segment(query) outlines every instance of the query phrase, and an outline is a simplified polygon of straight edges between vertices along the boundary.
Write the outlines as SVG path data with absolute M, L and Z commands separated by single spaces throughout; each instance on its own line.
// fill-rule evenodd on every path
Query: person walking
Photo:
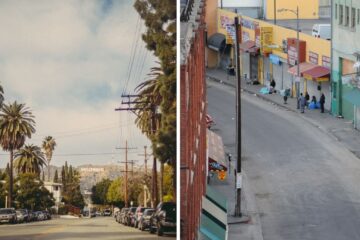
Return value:
M 284 102 L 284 104 L 287 104 L 287 100 L 290 95 L 290 89 L 285 89 L 284 94 L 284 98 L 283 96 Z
M 310 101 L 310 96 L 307 91 L 305 95 L 306 102 L 306 106 L 308 109 L 309 99 Z
M 322 92 L 320 99 L 319 103 L 320 101 L 321 113 L 324 113 L 324 108 L 325 100 L 325 96 Z
M 303 92 L 302 94 L 301 92 L 299 101 L 300 103 L 300 107 L 301 113 L 304 113 L 304 111 L 306 104 L 306 100 L 304 96 L 303 97 Z

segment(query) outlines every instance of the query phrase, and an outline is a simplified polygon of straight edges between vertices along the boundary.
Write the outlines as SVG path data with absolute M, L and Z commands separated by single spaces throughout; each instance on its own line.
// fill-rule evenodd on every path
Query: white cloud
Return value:
M 149 142 L 133 124 L 134 117 L 130 114 L 121 113 L 123 124 L 119 119 L 119 113 L 113 110 L 120 105 L 120 96 L 126 80 L 128 67 L 138 14 L 132 6 L 133 2 L 115 1 L 92 1 L 88 0 L 70 1 L 40 0 L 33 1 L 17 0 L 13 1 L 0 1 L 0 79 L 5 91 L 5 102 L 11 102 L 15 100 L 22 102 L 34 110 L 37 124 L 37 132 L 29 143 L 40 144 L 44 135 L 53 135 L 57 140 L 58 146 L 54 154 L 79 153 L 91 153 L 115 151 L 115 146 L 124 145 L 127 137 L 133 146 L 137 145 L 141 148 Z M 73 159 L 54 156 L 54 163 L 59 165 L 68 160 L 77 165 L 89 162 L 96 164 L 113 160 L 121 155 L 107 156 L 100 157 L 77 157 Z M 140 80 L 143 79 L 155 60 L 150 52 Z M 139 74 L 141 58 L 140 54 L 135 60 L 133 74 Z M 132 91 L 140 79 L 133 78 L 137 81 L 131 80 L 127 89 Z M 145 47 L 141 39 L 137 46 L 139 55 Z M 4 167 L 7 161 L 0 161 L 0 167 Z M 130 125 L 126 127 L 118 127 L 126 124 Z

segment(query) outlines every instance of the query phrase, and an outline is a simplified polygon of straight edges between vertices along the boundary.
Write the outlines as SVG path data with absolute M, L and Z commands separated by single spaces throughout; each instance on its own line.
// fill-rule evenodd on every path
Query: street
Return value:
M 3 240 L 25 240 L 35 239 L 58 240 L 94 239 L 102 240 L 119 239 L 175 239 L 175 235 L 160 237 L 154 234 L 150 234 L 147 230 L 143 232 L 137 229 L 125 226 L 116 222 L 113 217 L 94 217 L 96 218 L 66 219 L 54 219 L 42 222 L 36 222 L 14 225 L 8 225 L 6 224 L 0 225 L 0 239 Z
M 263 238 L 267 240 L 289 240 L 324 239 L 345 240 L 360 239 L 360 189 L 357 185 L 360 181 L 360 160 L 356 157 L 329 134 L 314 126 L 304 119 L 297 113 L 291 112 L 249 94 L 243 93 L 242 101 L 243 157 L 242 167 L 247 177 L 248 187 L 254 195 L 257 208 L 256 214 L 260 217 Z M 216 125 L 213 130 L 222 136 L 226 152 L 230 152 L 234 156 L 232 161 L 236 161 L 235 136 L 235 89 L 218 83 L 208 81 L 207 93 L 208 97 L 208 111 L 215 121 Z

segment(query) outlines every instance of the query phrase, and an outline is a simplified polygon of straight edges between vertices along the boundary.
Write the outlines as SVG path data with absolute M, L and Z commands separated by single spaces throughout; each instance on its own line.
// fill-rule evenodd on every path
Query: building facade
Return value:
M 180 86 L 180 142 L 181 146 L 180 155 L 180 173 L 181 195 L 180 199 L 181 207 L 180 216 L 181 214 L 181 239 L 198 239 L 201 220 L 201 214 L 202 198 L 205 194 L 206 188 L 206 98 L 205 71 L 205 26 L 204 22 L 205 10 L 205 1 L 194 0 L 192 10 L 188 12 L 184 12 L 186 8 L 183 10 L 181 26 L 181 39 Z
M 345 119 L 352 120 L 356 129 L 360 128 L 360 79 L 359 75 L 360 59 L 360 2 L 358 1 L 333 0 L 332 3 L 332 63 L 332 114 L 339 116 L 343 116 Z

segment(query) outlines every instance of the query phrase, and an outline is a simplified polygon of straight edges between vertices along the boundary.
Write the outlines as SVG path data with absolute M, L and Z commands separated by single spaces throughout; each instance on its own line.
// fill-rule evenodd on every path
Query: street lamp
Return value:
M 300 69 L 299 65 L 300 61 L 299 46 L 299 10 L 298 5 L 295 12 L 295 10 L 283 8 L 278 10 L 279 14 L 281 12 L 290 12 L 294 13 L 297 17 L 297 76 L 298 80 L 296 81 L 295 82 L 296 97 L 299 97 L 300 79 Z

